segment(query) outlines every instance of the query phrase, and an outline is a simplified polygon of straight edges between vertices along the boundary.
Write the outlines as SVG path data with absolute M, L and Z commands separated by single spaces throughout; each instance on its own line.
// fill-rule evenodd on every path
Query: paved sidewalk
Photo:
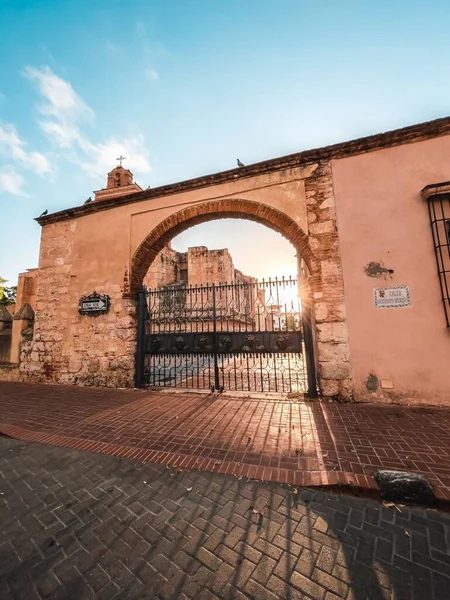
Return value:
M 307 598 L 314 600 L 448 600 L 450 587 L 450 515 L 433 510 L 387 507 L 373 501 L 305 489 L 296 494 L 288 486 L 250 482 L 212 473 L 170 470 L 160 465 L 0 438 L 0 599 L 5 600 L 146 600 L 299 600 Z
M 440 499 L 450 500 L 450 409 L 441 408 L 390 406 L 243 399 L 209 395 L 38 385 L 0 382 L 0 431 L 16 438 L 171 465 L 303 486 L 332 485 L 347 485 L 376 490 L 373 472 L 380 468 L 400 469 L 422 473 L 428 477 Z

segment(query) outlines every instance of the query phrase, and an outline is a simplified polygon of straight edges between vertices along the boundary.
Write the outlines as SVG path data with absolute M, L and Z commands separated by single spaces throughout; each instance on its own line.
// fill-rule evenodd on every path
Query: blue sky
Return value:
M 112 0 L 1 0 L 0 5 L 0 235 L 0 275 L 14 283 L 18 272 L 37 265 L 40 228 L 32 219 L 47 208 L 50 212 L 79 204 L 104 185 L 106 172 L 113 167 L 118 153 L 123 151 L 139 185 L 152 187 L 234 167 L 237 157 L 248 163 L 444 116 L 450 113 L 450 38 L 448 34 L 450 7 L 448 0 L 131 0 L 127 2 Z M 292 247 L 275 233 L 245 221 L 227 225 L 216 221 L 187 231 L 173 243 L 181 251 L 189 245 L 229 246 L 238 267 L 258 276 L 288 272 L 294 263 Z

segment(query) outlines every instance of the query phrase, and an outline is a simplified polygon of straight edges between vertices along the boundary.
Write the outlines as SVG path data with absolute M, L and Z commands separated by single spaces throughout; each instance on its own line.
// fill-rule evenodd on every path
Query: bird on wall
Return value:
M 88 203 L 92 202 L 92 198 L 90 196 L 84 203 L 84 204 L 88 204 Z
M 238 167 L 244 167 L 245 165 L 241 162 L 239 158 L 238 157 L 237 162 Z
M 46 209 L 40 216 L 39 214 L 39 218 L 44 216 L 48 214 L 48 210 Z

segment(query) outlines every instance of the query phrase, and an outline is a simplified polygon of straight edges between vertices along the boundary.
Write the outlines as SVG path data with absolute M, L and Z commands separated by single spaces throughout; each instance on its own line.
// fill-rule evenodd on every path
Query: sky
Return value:
M 0 0 L 0 274 L 14 284 L 18 273 L 38 265 L 40 227 L 33 219 L 46 209 L 51 212 L 81 204 L 96 190 L 105 186 L 107 172 L 113 168 L 120 153 L 126 156 L 125 166 L 133 171 L 137 184 L 154 187 L 235 167 L 237 157 L 246 164 L 449 115 L 450 111 L 450 37 L 448 33 L 450 3 L 445 0 L 130 0 Z M 216 221 L 187 230 L 172 242 L 177 251 L 196 245 L 230 249 L 236 266 L 251 276 L 286 275 L 295 268 L 294 248 L 279 235 L 259 225 L 245 221 L 227 223 Z

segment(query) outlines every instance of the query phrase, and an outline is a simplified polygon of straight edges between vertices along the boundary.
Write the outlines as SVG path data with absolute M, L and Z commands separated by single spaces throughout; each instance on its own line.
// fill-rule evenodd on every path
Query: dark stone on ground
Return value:
M 423 504 L 435 504 L 437 500 L 430 484 L 424 475 L 401 471 L 381 470 L 373 473 L 381 492 L 381 497 L 385 500 L 394 501 L 413 502 Z

